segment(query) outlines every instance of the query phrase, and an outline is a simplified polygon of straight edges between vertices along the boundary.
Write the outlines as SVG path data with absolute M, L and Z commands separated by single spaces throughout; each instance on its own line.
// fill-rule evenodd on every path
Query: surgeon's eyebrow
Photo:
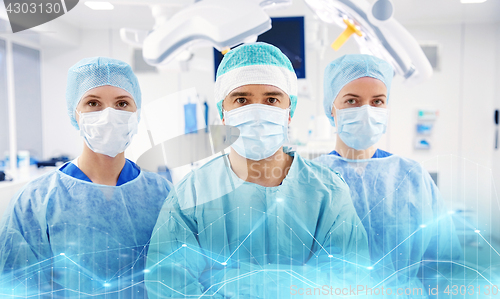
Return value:
M 384 94 L 380 94 L 380 95 L 373 96 L 374 98 L 379 97 L 388 97 Z
M 272 91 L 274 92 L 267 92 L 262 95 L 266 96 L 282 96 L 286 95 L 282 92 L 276 91 Z
M 361 97 L 355 94 L 349 93 L 347 94 L 346 94 L 342 97 Z
M 95 98 L 100 99 L 100 97 L 95 95 L 90 94 L 86 96 L 85 95 L 84 99 L 89 98 Z
M 121 95 L 123 96 L 119 96 L 115 98 L 116 100 L 123 99 L 133 99 L 131 97 L 126 95 Z
M 231 97 L 240 97 L 249 96 L 253 96 L 253 94 L 248 92 L 233 92 L 228 95 Z

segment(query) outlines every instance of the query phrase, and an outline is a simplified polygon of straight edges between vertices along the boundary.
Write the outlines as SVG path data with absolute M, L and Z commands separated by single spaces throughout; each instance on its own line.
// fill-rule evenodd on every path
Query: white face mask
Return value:
M 284 143 L 288 141 L 288 123 L 289 109 L 283 109 L 262 104 L 252 104 L 229 111 L 224 111 L 225 124 L 239 128 L 239 137 L 231 146 L 239 155 L 251 160 L 258 161 L 270 157 L 278 151 Z
M 363 150 L 368 148 L 378 142 L 386 130 L 388 115 L 388 109 L 373 107 L 369 105 L 364 105 L 360 107 L 341 109 L 340 110 L 333 106 L 336 110 L 337 127 L 339 136 L 346 145 L 357 150 Z
M 130 144 L 132 137 L 137 133 L 138 123 L 138 112 L 131 112 L 118 110 L 111 108 L 107 108 L 101 111 L 82 113 L 78 112 L 79 116 L 79 120 L 80 134 L 84 139 L 87 145 L 92 151 L 112 157 L 114 157 L 125 150 Z

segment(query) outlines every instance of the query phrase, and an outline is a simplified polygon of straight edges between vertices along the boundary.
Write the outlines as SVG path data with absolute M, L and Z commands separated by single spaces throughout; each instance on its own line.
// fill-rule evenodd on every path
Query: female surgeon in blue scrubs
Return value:
M 73 126 L 78 129 L 84 140 L 83 152 L 77 159 L 33 181 L 23 188 L 13 200 L 2 222 L 0 234 L 0 294 L 25 297 L 39 295 L 61 298 L 91 296 L 95 298 L 147 298 L 143 280 L 145 256 L 152 231 L 163 203 L 171 188 L 171 184 L 156 174 L 142 171 L 137 165 L 124 157 L 124 152 L 137 130 L 141 104 L 141 93 L 137 79 L 128 64 L 114 59 L 98 57 L 84 59 L 69 69 L 66 95 L 68 111 Z
M 435 184 L 426 170 L 417 162 L 377 149 L 376 144 L 386 130 L 388 115 L 387 105 L 394 71 L 390 64 L 373 56 L 365 55 L 346 55 L 330 63 L 325 70 L 324 85 L 324 110 L 332 125 L 337 127 L 336 148 L 329 154 L 315 160 L 342 174 L 350 189 L 351 196 L 358 215 L 367 232 L 370 252 L 373 285 L 384 285 L 390 288 L 396 296 L 398 288 L 422 289 L 421 295 L 411 292 L 410 298 L 427 298 L 429 284 L 436 284 L 436 278 L 447 279 L 457 262 L 463 253 L 451 219 Z

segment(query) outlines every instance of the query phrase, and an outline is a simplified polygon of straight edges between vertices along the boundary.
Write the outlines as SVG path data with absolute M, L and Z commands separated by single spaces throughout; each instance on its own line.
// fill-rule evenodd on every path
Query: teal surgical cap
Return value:
M 271 85 L 279 88 L 287 94 L 290 98 L 290 115 L 293 116 L 297 102 L 297 78 L 291 63 L 287 56 L 282 53 L 277 47 L 266 43 L 259 42 L 257 43 L 242 45 L 228 52 L 224 57 L 217 71 L 215 87 L 214 91 L 218 109 L 221 119 L 223 118 L 222 107 L 222 103 L 225 97 L 233 90 L 244 85 L 257 84 Z
M 387 62 L 374 56 L 359 54 L 351 54 L 349 55 L 345 55 L 331 62 L 326 68 L 324 74 L 324 101 L 323 101 L 325 113 L 332 125 L 335 126 L 334 118 L 331 114 L 334 102 L 339 93 L 345 85 L 357 79 L 364 77 L 371 77 L 380 80 L 386 85 L 387 91 L 387 99 L 389 98 L 389 94 L 394 72 L 393 67 Z
M 71 122 L 74 127 L 80 129 L 76 120 L 76 108 L 84 94 L 88 91 L 97 87 L 108 85 L 118 87 L 130 93 L 134 100 L 138 110 L 141 108 L 141 92 L 137 78 L 128 64 L 119 60 L 105 57 L 94 57 L 92 58 L 86 58 L 78 62 L 68 70 L 66 95 L 67 107 Z

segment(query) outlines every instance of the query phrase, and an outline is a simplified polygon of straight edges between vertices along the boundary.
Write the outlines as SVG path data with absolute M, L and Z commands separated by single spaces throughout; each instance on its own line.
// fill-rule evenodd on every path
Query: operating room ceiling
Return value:
M 463 4 L 458 0 L 393 0 L 395 7 L 395 18 L 403 24 L 422 24 L 471 23 L 493 23 L 500 22 L 500 0 L 488 0 L 487 2 L 479 4 Z M 154 23 L 151 12 L 148 6 L 115 5 L 115 9 L 111 11 L 95 11 L 84 5 L 82 0 L 79 5 L 69 13 L 61 18 L 61 20 L 80 28 L 91 29 L 116 28 L 127 27 L 134 28 L 149 29 L 153 27 Z M 313 15 L 302 0 L 294 0 L 294 5 L 286 10 L 291 15 L 304 14 L 304 12 Z M 113 0 L 115 4 L 120 0 Z M 170 0 L 163 0 L 167 2 Z
M 395 18 L 403 24 L 426 24 L 433 23 L 437 24 L 450 23 L 493 23 L 500 22 L 500 0 L 489 0 L 483 3 L 471 4 L 463 4 L 458 0 L 393 0 L 395 7 Z
M 500 0 L 487 0 L 486 2 L 478 4 L 463 4 L 458 0 L 393 0 L 395 7 L 395 18 L 404 25 L 421 24 L 477 23 L 500 23 Z M 110 11 L 95 11 L 83 4 L 84 0 L 80 0 L 80 4 L 67 14 L 54 21 L 68 23 L 78 28 L 87 29 L 107 29 L 111 28 L 116 29 L 124 27 L 143 29 L 151 29 L 154 25 L 154 20 L 152 16 L 151 9 L 145 5 L 130 5 L 134 1 L 130 0 L 112 0 L 115 5 L 115 9 Z M 302 0 L 294 0 L 294 5 L 282 11 L 270 12 L 271 16 L 276 15 L 305 15 L 303 14 L 313 15 L 312 13 Z M 188 4 L 194 0 L 148 0 L 157 3 L 167 3 L 187 1 Z M 120 5 L 120 1 L 129 5 Z M 0 4 L 3 4 L 3 0 L 0 0 Z

